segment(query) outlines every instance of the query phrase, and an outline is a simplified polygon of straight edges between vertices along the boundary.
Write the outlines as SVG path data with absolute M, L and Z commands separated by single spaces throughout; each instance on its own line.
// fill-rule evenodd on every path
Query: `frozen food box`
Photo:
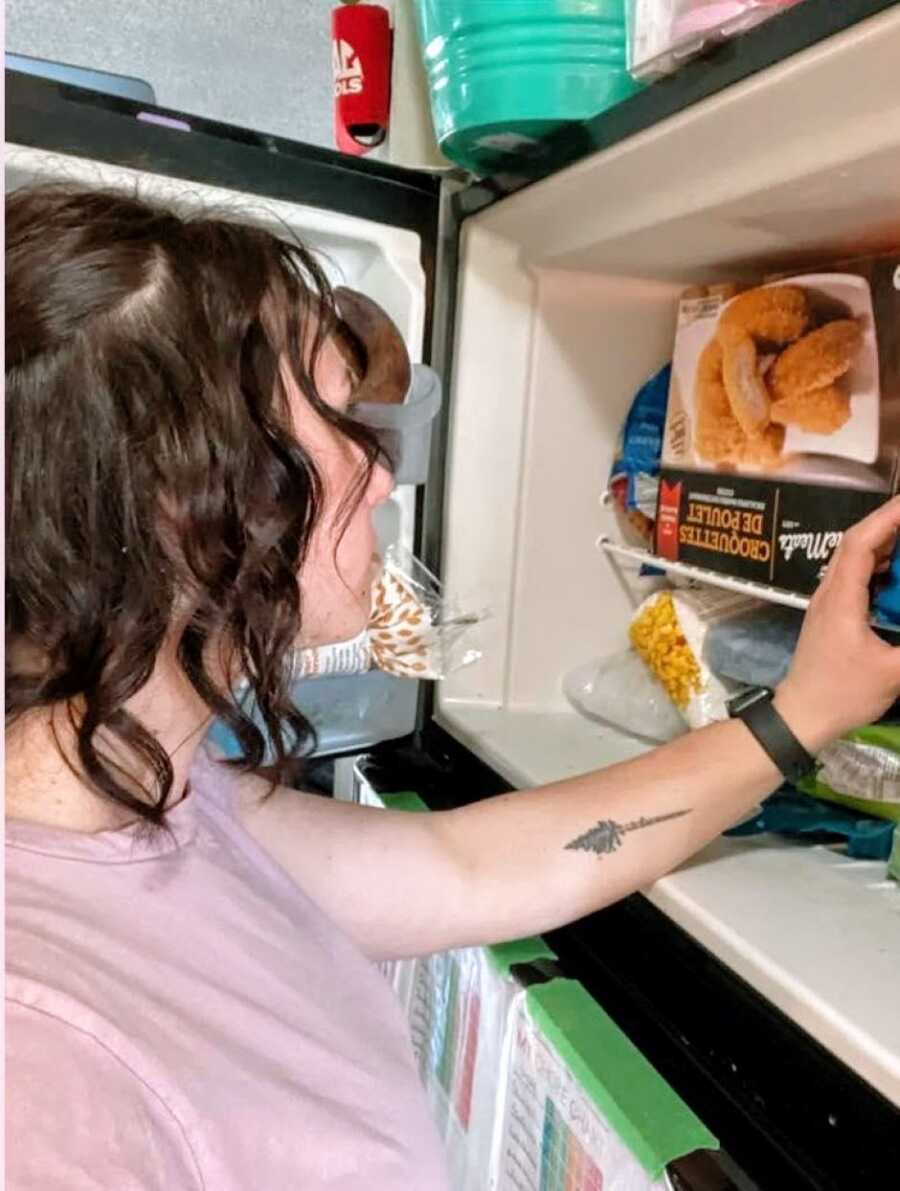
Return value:
M 899 252 L 768 279 L 753 287 L 719 286 L 687 291 L 679 305 L 669 398 L 663 442 L 656 528 L 656 552 L 663 557 L 805 594 L 814 590 L 844 531 L 896 491 L 900 472 L 900 258 Z

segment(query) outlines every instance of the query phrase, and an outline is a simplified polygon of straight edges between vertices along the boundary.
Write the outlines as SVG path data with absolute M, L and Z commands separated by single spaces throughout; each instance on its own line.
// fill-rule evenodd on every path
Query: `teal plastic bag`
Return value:
M 769 832 L 795 837 L 829 837 L 846 841 L 846 853 L 850 858 L 863 859 L 887 860 L 890 855 L 894 838 L 894 823 L 828 804 L 806 794 L 802 794 L 787 785 L 764 802 L 757 816 L 725 833 L 733 838 Z

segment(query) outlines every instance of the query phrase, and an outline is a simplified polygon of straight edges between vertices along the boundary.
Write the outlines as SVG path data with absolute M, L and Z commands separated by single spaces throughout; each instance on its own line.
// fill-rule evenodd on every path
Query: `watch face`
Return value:
M 756 703 L 765 700 L 770 700 L 775 693 L 768 687 L 752 687 L 740 692 L 729 701 L 727 705 L 729 716 L 733 718 L 738 716 Z

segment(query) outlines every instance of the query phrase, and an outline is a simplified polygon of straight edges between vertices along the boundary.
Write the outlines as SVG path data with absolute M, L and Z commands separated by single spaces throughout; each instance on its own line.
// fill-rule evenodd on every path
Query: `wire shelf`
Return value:
M 770 602 L 800 609 L 808 607 L 809 597 L 768 585 L 727 575 L 694 565 L 665 559 L 643 548 L 622 545 L 603 534 L 596 544 L 609 556 L 616 558 L 627 558 L 646 566 L 686 577 L 708 585 L 740 593 Z
M 691 564 L 670 561 L 643 548 L 619 544 L 606 535 L 601 535 L 596 545 L 607 555 L 620 578 L 623 578 L 617 559 L 629 559 L 643 565 L 671 574 L 676 574 L 708 585 L 754 597 L 761 600 L 803 610 L 809 606 L 810 597 L 769 585 L 730 576 Z M 870 622 L 880 630 L 900 635 L 900 626 L 880 621 L 873 617 Z

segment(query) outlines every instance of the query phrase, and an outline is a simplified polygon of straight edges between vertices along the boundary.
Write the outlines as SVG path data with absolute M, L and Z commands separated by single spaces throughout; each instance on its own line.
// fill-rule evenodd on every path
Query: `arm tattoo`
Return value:
M 592 828 L 565 845 L 565 850 L 581 850 L 594 852 L 601 855 L 614 853 L 622 844 L 625 834 L 690 814 L 690 808 L 677 811 L 649 818 L 643 817 L 633 821 L 621 824 L 613 820 L 601 820 Z

